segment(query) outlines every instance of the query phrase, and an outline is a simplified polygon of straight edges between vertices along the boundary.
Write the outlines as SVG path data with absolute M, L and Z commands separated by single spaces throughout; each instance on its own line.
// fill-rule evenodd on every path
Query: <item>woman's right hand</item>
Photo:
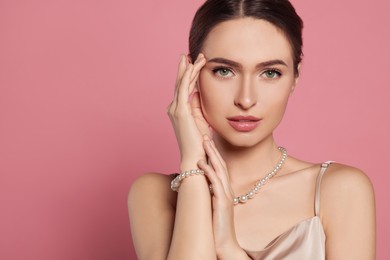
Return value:
M 187 62 L 186 56 L 181 54 L 176 83 L 175 92 L 173 100 L 169 106 L 167 111 L 173 126 L 180 150 L 181 158 L 181 171 L 188 170 L 187 167 L 196 167 L 198 161 L 203 159 L 204 160 L 206 156 L 203 146 L 203 136 L 207 134 L 210 138 L 209 125 L 203 115 L 201 108 L 198 91 L 194 93 L 190 102 L 190 96 L 194 90 L 200 71 L 205 64 L 206 60 L 203 54 L 199 54 L 194 64 Z

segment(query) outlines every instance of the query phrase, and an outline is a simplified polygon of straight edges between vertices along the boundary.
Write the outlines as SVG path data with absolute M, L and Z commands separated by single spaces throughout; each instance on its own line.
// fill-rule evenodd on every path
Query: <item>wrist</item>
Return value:
M 180 186 L 182 181 L 187 178 L 192 176 L 199 175 L 204 175 L 204 171 L 199 169 L 193 169 L 188 171 L 182 172 L 177 176 L 176 175 L 175 179 L 171 181 L 171 189 L 174 191 L 178 191 L 178 190 Z
M 191 170 L 195 169 L 199 169 L 198 162 L 199 161 L 203 159 L 204 161 L 204 158 L 202 158 L 198 159 L 184 160 L 180 162 L 180 173 Z

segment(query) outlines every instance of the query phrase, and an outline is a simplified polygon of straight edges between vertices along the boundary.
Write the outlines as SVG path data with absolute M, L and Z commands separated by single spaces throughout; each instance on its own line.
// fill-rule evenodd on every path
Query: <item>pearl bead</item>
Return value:
M 263 178 L 255 183 L 254 188 L 251 189 L 246 195 L 242 195 L 238 197 L 235 197 L 233 200 L 234 205 L 238 204 L 240 201 L 240 203 L 244 203 L 248 201 L 248 199 L 251 199 L 258 193 L 262 186 L 280 170 L 283 164 L 287 157 L 287 151 L 286 149 L 282 147 L 278 147 L 278 148 L 282 153 L 281 157 L 279 161 L 273 170 L 270 172 Z
M 245 203 L 248 199 L 246 195 L 243 195 L 239 197 L 239 201 L 242 203 Z
M 204 174 L 204 171 L 199 169 L 194 169 L 192 170 L 186 171 L 179 174 L 172 180 L 171 185 L 171 189 L 174 191 L 178 191 L 178 189 L 182 180 L 188 177 L 193 175 Z

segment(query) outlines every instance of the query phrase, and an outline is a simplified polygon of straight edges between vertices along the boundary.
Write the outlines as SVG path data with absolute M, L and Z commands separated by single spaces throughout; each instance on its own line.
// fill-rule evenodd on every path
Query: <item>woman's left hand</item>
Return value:
M 215 146 L 214 142 L 210 140 L 207 136 L 204 136 L 203 146 L 209 159 L 210 166 L 205 160 L 199 161 L 198 165 L 205 173 L 211 184 L 213 195 L 212 199 L 213 215 L 213 223 L 214 241 L 218 259 L 228 259 L 232 257 L 232 259 L 249 259 L 246 254 L 241 248 L 238 243 L 236 236 L 234 222 L 234 203 L 233 205 L 234 194 L 230 184 L 229 177 L 226 164 Z M 235 258 L 232 256 L 237 256 L 242 254 L 243 258 Z

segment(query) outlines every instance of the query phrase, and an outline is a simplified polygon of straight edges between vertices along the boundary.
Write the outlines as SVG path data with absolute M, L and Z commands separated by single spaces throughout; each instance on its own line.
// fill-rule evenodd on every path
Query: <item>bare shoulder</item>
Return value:
M 163 201 L 168 205 L 175 206 L 176 197 L 176 193 L 170 189 L 170 184 L 173 179 L 173 176 L 154 172 L 150 172 L 142 175 L 137 178 L 133 181 L 129 191 L 128 198 L 128 203 L 137 203 L 138 200 L 143 200 L 141 201 L 149 200 L 159 203 Z
M 326 236 L 326 251 L 327 259 L 375 259 L 375 242 L 376 233 L 375 200 L 373 186 L 369 178 L 364 172 L 357 168 L 341 164 L 335 163 L 329 166 L 321 182 L 320 199 L 320 216 Z
M 338 199 L 343 198 L 347 200 L 353 200 L 355 196 L 361 197 L 362 196 L 373 196 L 373 187 L 371 182 L 368 176 L 361 170 L 357 168 L 350 166 L 342 164 L 336 163 L 332 163 L 328 168 L 323 178 L 321 186 L 321 195 L 325 197 L 323 198 L 337 196 L 340 198 Z
M 166 259 L 168 252 L 171 239 L 174 222 L 177 193 L 172 191 L 170 187 L 170 183 L 174 176 L 157 173 L 146 173 L 134 180 L 131 186 L 128 196 L 128 207 L 132 237 L 134 246 L 139 259 Z
M 371 181 L 364 172 L 357 168 L 341 164 L 331 164 L 328 168 L 321 183 L 320 211 L 320 215 L 326 236 L 326 254 L 328 259 L 375 259 L 375 239 L 376 235 L 375 206 L 375 200 L 373 187 Z
M 343 164 L 333 163 L 328 168 L 322 179 L 321 186 L 321 205 L 320 214 L 325 228 L 329 234 L 336 234 L 340 237 L 342 237 L 339 233 L 348 229 L 349 226 L 351 229 L 365 226 L 367 229 L 366 235 L 370 231 L 375 231 L 375 199 L 373 186 L 367 175 L 360 169 Z M 351 231 L 352 234 L 357 232 Z

